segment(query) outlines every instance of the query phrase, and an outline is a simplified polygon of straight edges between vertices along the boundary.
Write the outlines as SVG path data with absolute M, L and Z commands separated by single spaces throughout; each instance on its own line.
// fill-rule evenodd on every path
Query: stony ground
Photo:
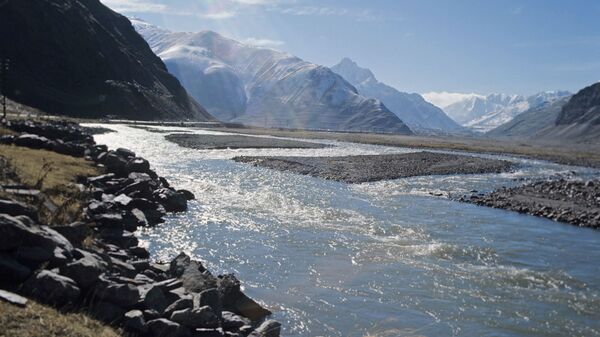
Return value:
M 512 165 L 509 161 L 493 160 L 470 156 L 424 152 L 415 153 L 380 155 L 370 155 L 335 157 L 249 157 L 245 156 L 233 158 L 235 161 L 252 164 L 258 166 L 282 171 L 286 171 L 349 183 L 358 183 L 374 181 L 395 179 L 407 177 L 428 175 L 466 174 L 503 172 L 509 170 Z
M 165 136 L 166 140 L 173 142 L 181 146 L 189 148 L 205 150 L 220 149 L 265 148 L 296 148 L 309 149 L 324 148 L 329 146 L 323 144 L 283 139 L 235 135 L 208 135 L 186 134 L 172 134 Z
M 600 228 L 600 180 L 590 181 L 570 181 L 562 180 L 536 182 L 513 188 L 504 188 L 485 195 L 475 195 L 461 199 L 464 201 L 480 205 L 510 210 L 548 218 L 554 220 L 573 224 L 581 227 Z

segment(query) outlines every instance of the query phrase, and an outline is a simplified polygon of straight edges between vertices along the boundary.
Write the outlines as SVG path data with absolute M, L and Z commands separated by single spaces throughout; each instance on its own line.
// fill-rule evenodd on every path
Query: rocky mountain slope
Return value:
M 341 62 L 332 67 L 331 70 L 340 75 L 354 86 L 360 94 L 366 97 L 378 99 L 403 121 L 414 131 L 425 131 L 430 130 L 448 132 L 454 132 L 461 131 L 463 128 L 446 115 L 441 109 L 424 100 L 421 95 L 414 93 L 412 94 L 401 92 L 390 86 L 378 81 L 369 69 L 361 68 L 353 61 L 348 58 L 343 58 Z
M 255 126 L 312 129 L 388 132 L 410 134 L 411 130 L 379 101 L 361 96 L 353 86 L 328 68 L 304 61 L 292 55 L 274 50 L 246 45 L 210 31 L 191 33 L 171 32 L 133 18 L 134 27 L 148 42 L 156 54 L 163 59 L 169 70 L 177 76 L 190 93 L 216 117 L 222 120 L 242 123 Z
M 568 140 L 576 142 L 589 143 L 600 143 L 600 81 L 581 90 L 576 94 L 564 105 L 553 126 L 543 129 L 540 133 L 545 139 L 558 141 L 561 140 Z
M 553 127 L 563 107 L 569 100 L 571 96 L 567 96 L 555 101 L 551 103 L 547 102 L 537 107 L 528 110 L 518 115 L 510 121 L 495 128 L 486 133 L 486 135 L 497 137 L 527 138 L 539 136 L 540 131 Z
M 12 61 L 7 85 L 8 96 L 16 101 L 53 113 L 82 117 L 102 117 L 108 115 L 134 119 L 185 119 L 210 120 L 214 119 L 196 102 L 190 98 L 177 79 L 169 73 L 160 59 L 154 55 L 146 42 L 136 33 L 128 19 L 114 12 L 95 0 L 20 0 L 3 2 L 0 12 L 0 57 L 8 57 Z
M 518 115 L 530 109 L 535 108 L 547 102 L 553 102 L 571 94 L 566 91 L 549 91 L 538 93 L 530 96 L 499 94 L 491 94 L 486 96 L 480 95 L 466 95 L 463 99 L 442 108 L 450 117 L 460 124 L 464 126 L 480 132 L 486 132 L 508 122 Z

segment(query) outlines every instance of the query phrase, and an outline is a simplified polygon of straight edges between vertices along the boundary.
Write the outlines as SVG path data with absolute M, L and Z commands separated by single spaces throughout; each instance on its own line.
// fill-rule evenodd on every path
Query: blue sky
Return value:
M 337 0 L 101 0 L 106 5 L 126 15 L 139 17 L 151 23 L 176 31 L 213 30 L 234 39 L 287 51 L 308 61 L 330 66 L 346 56 L 371 69 L 379 80 L 404 91 L 421 93 L 435 91 L 489 93 L 496 92 L 528 94 L 546 90 L 565 89 L 574 91 L 600 80 L 600 0 L 565 1 L 545 0 L 514 1 L 470 0 L 415 0 L 411 1 L 397 0 Z

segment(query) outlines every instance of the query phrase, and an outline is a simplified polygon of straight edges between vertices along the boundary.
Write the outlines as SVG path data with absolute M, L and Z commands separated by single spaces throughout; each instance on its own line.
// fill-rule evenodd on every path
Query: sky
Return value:
M 127 16 L 134 16 L 161 27 L 176 31 L 190 31 L 213 30 L 227 37 L 255 45 L 282 50 L 317 64 L 332 66 L 345 57 L 351 58 L 361 66 L 371 69 L 378 79 L 403 91 L 423 93 L 434 92 L 531 94 L 548 90 L 569 90 L 574 92 L 600 80 L 600 1 L 596 0 L 410 0 L 144 0 L 101 0 L 104 4 Z

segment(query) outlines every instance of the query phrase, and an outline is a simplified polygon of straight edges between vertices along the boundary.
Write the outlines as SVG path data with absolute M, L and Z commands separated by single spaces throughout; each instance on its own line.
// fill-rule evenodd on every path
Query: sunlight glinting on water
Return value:
M 197 197 L 187 213 L 170 215 L 165 224 L 139 231 L 138 235 L 157 259 L 168 260 L 182 250 L 203 260 L 215 273 L 232 272 L 239 276 L 248 294 L 264 303 L 283 324 L 283 336 L 472 336 L 491 335 L 514 336 L 600 336 L 600 270 L 598 266 L 600 233 L 539 218 L 457 202 L 448 197 L 520 183 L 523 179 L 573 174 L 577 177 L 599 176 L 596 170 L 566 166 L 531 160 L 508 158 L 518 164 L 512 173 L 418 177 L 353 185 L 254 167 L 228 160 L 237 155 L 308 155 L 329 156 L 413 152 L 409 149 L 314 140 L 336 146 L 322 149 L 200 150 L 185 149 L 163 139 L 164 133 L 154 133 L 121 125 L 101 125 L 119 132 L 95 136 L 96 141 L 114 148 L 124 144 L 150 161 L 157 172 L 171 181 L 174 186 L 191 190 Z M 172 127 L 158 127 L 161 131 L 204 133 L 214 132 Z

